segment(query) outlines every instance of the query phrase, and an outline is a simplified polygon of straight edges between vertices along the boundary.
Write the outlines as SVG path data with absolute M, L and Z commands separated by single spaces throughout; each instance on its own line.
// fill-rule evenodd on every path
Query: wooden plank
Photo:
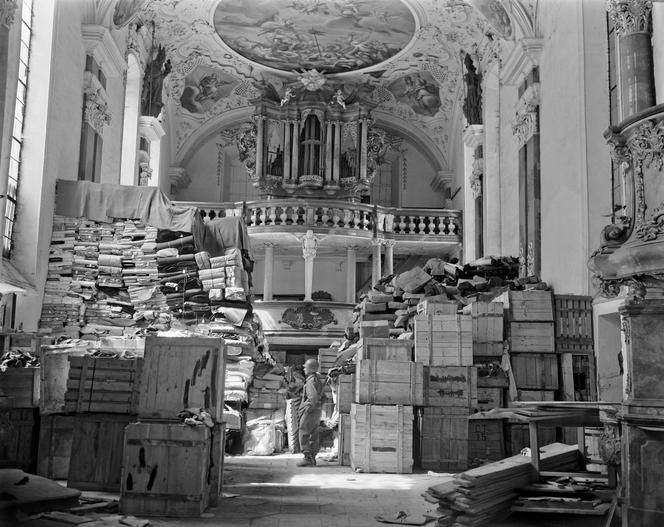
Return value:
M 509 322 L 508 329 L 510 345 L 510 352 L 519 353 L 555 353 L 554 325 L 550 322 Z
M 394 406 L 353 404 L 351 408 L 351 448 L 350 461 L 352 469 L 364 472 L 385 473 L 412 473 L 413 458 L 413 406 L 396 405 Z
M 336 402 L 338 411 L 342 413 L 350 413 L 350 408 L 353 401 L 355 390 L 355 374 L 349 375 L 342 375 L 337 378 L 337 400 Z
M 67 390 L 67 381 L 69 373 L 69 353 L 57 353 L 46 351 L 41 353 L 41 379 L 40 414 L 45 415 L 61 413 L 65 411 L 65 394 Z
M 482 302 L 478 301 L 472 303 L 470 307 L 470 311 L 472 319 L 473 341 L 473 353 L 476 357 L 480 356 L 484 357 L 491 356 L 502 356 L 503 350 L 503 335 L 504 331 L 503 310 L 503 305 L 499 302 Z
M 375 321 L 361 321 L 359 330 L 360 338 L 389 338 L 389 329 L 390 327 L 388 321 L 384 320 L 377 320 Z
M 554 295 L 556 329 L 555 333 L 556 341 L 556 352 L 561 353 L 581 353 L 592 354 L 594 349 L 593 332 L 592 297 L 577 295 Z
M 67 479 L 69 471 L 75 421 L 75 416 L 55 415 L 42 415 L 40 421 L 37 474 L 52 479 Z
M 470 366 L 424 366 L 424 405 L 432 407 L 454 407 L 477 408 L 477 368 Z
M 569 353 L 562 353 L 560 356 L 561 390 L 563 400 L 569 400 L 573 401 L 576 400 L 575 395 L 573 363 L 573 355 Z
M 535 390 L 557 390 L 559 386 L 558 363 L 558 354 L 535 354 L 533 353 L 521 354 L 514 353 L 510 355 L 510 361 L 516 384 L 518 389 Z
M 122 482 L 120 502 L 121 513 L 129 515 L 149 516 L 200 517 L 209 504 L 210 487 L 209 480 L 211 459 L 210 455 L 211 441 L 210 428 L 203 426 L 192 427 L 182 424 L 160 423 L 134 423 L 127 426 L 124 439 L 124 453 L 122 467 Z
M 339 416 L 339 421 L 338 428 L 339 426 L 338 443 L 338 464 L 344 466 L 350 466 L 350 460 L 352 439 L 351 432 L 351 417 L 350 413 L 341 413 Z
M 155 419 L 176 419 L 181 410 L 191 407 L 207 408 L 216 422 L 223 422 L 225 366 L 225 353 L 223 340 L 216 338 L 195 337 L 179 338 L 155 337 L 151 336 L 146 339 L 145 353 L 140 385 L 138 412 L 140 417 Z
M 392 361 L 360 360 L 356 366 L 356 377 L 354 402 L 364 404 L 404 404 L 418 406 L 422 406 L 424 398 L 424 367 L 421 363 Z
M 120 489 L 120 480 L 122 464 L 123 439 L 125 427 L 136 418 L 132 415 L 83 413 L 76 415 L 72 444 L 72 453 L 68 476 L 68 486 L 84 490 L 94 490 L 116 492 Z
M 360 339 L 360 346 L 357 352 L 356 360 L 370 359 L 377 360 L 389 360 L 407 362 L 413 360 L 413 350 L 414 344 L 412 340 L 403 340 L 384 338 L 385 339 L 372 338 Z
M 458 305 L 456 301 L 433 301 L 426 299 L 420 301 L 417 305 L 417 313 L 424 315 L 456 315 L 458 310 Z
M 508 454 L 515 455 L 519 454 L 525 447 L 532 447 L 532 439 L 530 433 L 529 425 L 521 423 L 508 423 L 506 426 L 508 431 L 509 443 Z M 540 425 L 538 427 L 538 435 L 540 447 L 551 444 L 556 442 L 556 427 L 551 425 Z
M 214 507 L 220 503 L 223 493 L 224 471 L 224 466 L 226 443 L 226 427 L 225 423 L 215 425 L 211 432 L 210 446 L 211 450 L 210 475 L 209 506 Z
M 490 410 L 494 408 L 502 408 L 504 405 L 504 388 L 492 388 L 478 387 L 477 392 L 477 408 L 481 411 Z

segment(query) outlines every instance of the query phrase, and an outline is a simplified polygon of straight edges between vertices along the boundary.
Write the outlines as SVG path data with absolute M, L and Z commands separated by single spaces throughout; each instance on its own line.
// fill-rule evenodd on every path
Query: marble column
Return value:
M 291 145 L 291 125 L 290 121 L 285 121 L 284 126 L 284 181 L 289 181 L 296 178 L 292 176 L 291 169 L 292 158 Z
M 482 226 L 476 226 L 476 215 L 477 175 L 476 152 L 478 146 L 483 145 L 484 141 L 484 125 L 468 125 L 463 133 L 464 151 L 464 191 L 463 230 L 463 253 L 465 262 L 469 262 L 481 256 L 476 253 L 476 244 L 477 228 Z
M 274 261 L 274 244 L 270 243 L 265 243 L 265 267 L 264 272 L 263 295 L 263 301 L 273 301 L 273 283 Z
M 313 274 L 313 270 L 314 260 L 316 256 L 317 248 L 317 240 L 312 230 L 308 230 L 302 240 L 303 257 L 305 261 L 305 295 L 304 302 L 312 302 Z
M 651 20 L 652 4 L 650 0 L 607 0 L 607 11 L 614 25 L 618 41 L 618 50 L 620 89 L 619 93 L 621 113 L 621 120 L 625 120 L 631 116 L 655 104 L 653 50 L 651 40 Z
M 265 124 L 264 117 L 259 114 L 256 118 L 257 129 L 256 144 L 256 161 L 255 165 L 256 175 L 257 178 L 263 178 L 264 150 L 264 130 Z
M 340 174 L 340 170 L 341 152 L 340 148 L 341 138 L 341 124 L 338 120 L 334 124 L 334 143 L 333 164 L 334 166 L 332 174 L 332 180 L 335 184 L 339 182 Z
M 332 124 L 328 121 L 326 124 L 326 140 L 325 163 L 325 180 L 326 184 L 332 181 L 333 166 L 332 157 Z
M 647 526 L 664 525 L 664 425 L 664 385 L 661 381 L 664 375 L 664 299 L 646 299 L 639 301 L 628 300 L 620 310 L 622 320 L 623 346 L 624 390 L 622 417 L 622 465 L 624 502 L 622 519 L 624 527 L 639 525 Z
M 383 240 L 381 239 L 375 238 L 371 240 L 372 250 L 372 286 L 376 285 L 380 280 L 382 275 L 381 268 L 381 248 Z
M 297 120 L 293 120 L 293 126 L 291 148 L 292 153 L 291 156 L 291 179 L 297 181 L 299 174 L 299 124 Z
M 385 262 L 384 260 L 385 268 L 385 276 L 391 276 L 394 272 L 394 264 L 393 260 L 394 250 L 394 246 L 396 245 L 396 241 L 391 239 L 386 239 L 382 242 L 385 247 Z
M 346 303 L 353 304 L 356 302 L 356 254 L 357 246 L 347 246 L 347 269 L 346 292 Z

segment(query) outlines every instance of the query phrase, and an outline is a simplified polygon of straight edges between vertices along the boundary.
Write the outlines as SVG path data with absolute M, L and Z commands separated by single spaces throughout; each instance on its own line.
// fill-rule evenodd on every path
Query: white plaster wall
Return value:
M 600 2 L 574 2 L 563 1 L 540 3 L 540 27 L 545 38 L 540 67 L 541 91 L 540 120 L 541 166 L 542 274 L 542 278 L 553 286 L 557 293 L 589 293 L 589 278 L 586 265 L 590 252 L 590 215 L 598 216 L 604 205 L 598 198 L 602 195 L 602 172 L 605 179 L 607 195 L 610 181 L 606 149 L 602 152 L 597 140 L 608 121 L 608 93 L 602 87 L 607 81 L 606 35 L 602 46 L 602 13 L 599 8 Z M 589 176 L 593 182 L 593 196 L 589 195 Z M 602 106 L 607 118 L 602 120 Z M 596 220 L 591 223 L 595 231 Z
M 515 105 L 517 101 L 517 89 L 513 86 L 501 85 L 499 102 L 500 114 L 500 175 L 501 227 L 501 255 L 508 256 L 518 256 L 519 250 L 519 207 L 518 158 L 518 144 L 511 127 L 515 117 Z
M 319 258 L 314 259 L 313 284 L 312 292 L 323 290 L 331 293 L 334 302 L 345 302 L 346 282 L 346 257 L 337 259 Z M 297 258 L 285 260 L 280 259 L 276 253 L 273 271 L 273 295 L 304 294 L 304 258 Z M 258 260 L 254 265 L 253 282 L 253 289 L 256 294 L 263 294 L 264 260 Z
M 111 120 L 109 124 L 105 126 L 103 134 L 102 166 L 101 171 L 101 183 L 120 184 L 120 171 L 122 152 L 122 143 L 124 104 L 124 93 L 125 89 L 122 75 L 107 78 L 106 89 L 107 100 L 111 116 Z
M 407 166 L 407 182 L 405 186 L 401 174 L 400 181 L 400 185 L 401 207 L 429 208 L 443 208 L 445 199 L 441 192 L 435 192 L 431 186 L 431 182 L 436 174 L 436 170 L 426 158 L 413 146 L 409 146 L 405 155 Z
M 76 179 L 79 155 L 80 129 L 82 116 L 84 53 L 81 41 L 81 15 L 76 2 L 48 2 L 34 10 L 33 33 L 24 133 L 25 137 L 18 200 L 14 258 L 16 266 L 36 285 L 38 295 L 29 297 L 21 297 L 17 303 L 16 324 L 27 330 L 37 330 L 48 263 L 48 248 L 51 236 L 56 178 Z
M 207 142 L 193 155 L 185 167 L 188 175 L 191 179 L 190 185 L 186 188 L 178 192 L 177 199 L 185 201 L 223 201 L 223 180 L 218 182 L 217 171 L 217 155 L 218 151 L 217 142 L 218 138 L 215 138 Z M 234 146 L 225 148 L 225 155 L 226 162 L 230 163 L 233 155 L 237 159 L 237 150 Z M 235 159 L 235 163 L 240 164 L 239 160 Z

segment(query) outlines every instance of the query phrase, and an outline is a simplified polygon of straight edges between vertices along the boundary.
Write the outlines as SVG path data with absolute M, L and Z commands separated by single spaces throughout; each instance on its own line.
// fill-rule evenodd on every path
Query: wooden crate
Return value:
M 464 315 L 417 315 L 414 320 L 415 360 L 426 365 L 445 366 L 471 366 L 473 362 L 472 327 L 472 320 L 470 316 Z
M 477 466 L 483 464 L 488 461 L 497 461 L 505 458 L 506 454 L 505 419 L 487 418 L 482 413 L 471 415 L 468 419 L 468 460 L 469 466 Z
M 11 400 L 13 408 L 38 408 L 40 399 L 40 367 L 28 367 L 26 368 L 9 368 L 4 372 L 0 372 L 0 396 L 8 397 Z
M 465 415 L 452 414 L 445 408 L 438 408 L 424 407 L 419 413 L 418 423 L 420 442 L 420 465 L 422 469 L 439 470 L 466 470 L 468 463 L 468 409 Z
M 561 398 L 564 400 L 589 401 L 593 401 L 597 400 L 597 383 L 595 367 L 595 356 L 587 354 L 560 353 Z
M 471 366 L 424 366 L 424 406 L 435 407 L 447 407 L 476 408 L 478 403 L 477 370 Z
M 403 404 L 417 406 L 422 406 L 424 397 L 423 381 L 423 364 L 410 362 L 362 360 L 357 362 L 356 369 L 355 396 L 353 402 L 363 404 Z
M 499 302 L 483 302 L 477 301 L 470 304 L 472 321 L 473 355 L 482 357 L 495 356 L 502 356 L 503 350 L 504 323 L 503 316 L 503 305 Z
M 477 392 L 477 408 L 481 411 L 486 411 L 495 408 L 500 408 L 504 407 L 504 389 L 499 387 L 498 388 L 494 387 L 478 387 Z
M 333 367 L 337 357 L 338 352 L 338 348 L 335 347 L 331 348 L 321 348 L 318 353 L 319 371 L 322 373 L 326 373 Z
M 552 322 L 509 322 L 508 328 L 510 347 L 510 353 L 555 353 L 555 346 L 554 327 Z
M 458 310 L 458 305 L 456 301 L 452 302 L 434 301 L 424 299 L 417 304 L 417 313 L 424 315 L 456 315 Z
M 210 464 L 210 475 L 209 482 L 210 486 L 209 495 L 209 506 L 217 506 L 220 502 L 223 494 L 224 466 L 226 443 L 226 427 L 225 423 L 220 423 L 215 425 L 211 432 L 210 449 L 211 447 Z
M 357 352 L 356 360 L 370 359 L 373 360 L 388 360 L 408 362 L 413 360 L 413 350 L 414 344 L 412 340 L 404 340 L 384 338 L 385 339 L 371 338 L 360 340 L 360 346 Z
M 508 321 L 515 322 L 528 322 L 539 321 L 554 322 L 553 300 L 551 291 L 528 290 L 526 291 L 507 291 L 495 299 L 495 301 L 504 303 L 504 314 Z
M 37 409 L 29 408 L 15 408 L 13 409 L 0 410 L 0 468 L 18 468 L 33 474 L 37 465 L 39 433 L 39 414 Z
M 338 376 L 337 381 L 337 392 L 336 397 L 337 411 L 341 413 L 350 413 L 350 407 L 353 401 L 355 390 L 355 375 L 345 375 L 343 374 Z
M 359 332 L 360 338 L 389 338 L 389 332 L 390 326 L 388 320 L 376 320 L 374 321 L 364 321 L 360 323 Z
M 173 423 L 138 423 L 128 424 L 125 432 L 120 503 L 120 511 L 126 515 L 150 516 L 199 517 L 208 506 L 210 491 L 210 464 L 211 432 L 207 426 L 190 426 Z
M 350 463 L 353 470 L 372 473 L 412 473 L 413 461 L 413 406 L 396 405 L 394 406 L 353 404 L 351 408 L 351 442 Z
M 513 372 L 517 388 L 528 390 L 555 390 L 559 388 L 558 362 L 558 355 L 554 354 L 510 354 L 511 367 Z
M 171 338 L 151 336 L 146 339 L 144 362 L 141 375 L 138 410 L 139 416 L 144 419 L 164 419 L 177 420 L 179 412 L 190 407 L 198 407 L 208 409 L 216 422 L 223 422 L 225 367 L 225 351 L 222 339 L 201 337 Z
M 65 396 L 65 411 L 79 413 L 89 412 L 94 413 L 109 413 L 134 414 L 138 413 L 139 383 L 143 362 L 141 358 L 131 359 L 83 357 L 70 356 L 67 389 Z
M 288 448 L 290 453 L 297 453 L 301 452 L 299 440 L 299 428 L 298 411 L 301 400 L 299 399 L 287 399 L 286 403 L 285 416 L 286 428 L 288 440 Z
M 350 413 L 340 413 L 338 427 L 339 432 L 338 435 L 338 464 L 344 466 L 350 466 L 351 443 L 352 445 L 351 436 L 351 418 Z
M 55 415 L 42 415 L 40 421 L 37 474 L 52 479 L 67 479 L 69 471 L 75 421 L 75 416 Z
M 509 442 L 508 455 L 516 455 L 520 453 L 523 448 L 530 447 L 530 438 L 529 425 L 521 423 L 507 423 Z M 540 448 L 556 442 L 556 427 L 549 425 L 538 425 L 538 440 Z
M 557 353 L 577 353 L 592 354 L 594 349 L 593 330 L 592 297 L 577 295 L 554 295 L 555 315 L 555 329 L 556 349 Z
M 518 396 L 518 401 L 538 401 L 536 402 L 555 401 L 555 390 L 517 390 Z
M 65 395 L 67 391 L 67 384 L 69 373 L 69 353 L 56 352 L 43 350 L 41 354 L 40 383 L 40 413 L 42 416 L 46 415 L 64 413 L 65 409 Z
M 136 416 L 121 414 L 100 414 L 84 413 L 75 415 L 74 429 L 72 444 L 72 453 L 68 475 L 68 486 L 82 490 L 90 490 L 114 492 L 119 492 L 122 463 L 123 440 L 125 427 L 130 423 L 135 420 Z

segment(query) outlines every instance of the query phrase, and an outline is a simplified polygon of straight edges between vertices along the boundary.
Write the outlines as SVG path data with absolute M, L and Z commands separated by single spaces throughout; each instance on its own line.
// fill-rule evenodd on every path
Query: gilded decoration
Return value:
M 287 308 L 282 315 L 279 323 L 288 325 L 295 329 L 305 330 L 320 329 L 330 324 L 339 324 L 330 309 L 306 304 L 298 307 Z

